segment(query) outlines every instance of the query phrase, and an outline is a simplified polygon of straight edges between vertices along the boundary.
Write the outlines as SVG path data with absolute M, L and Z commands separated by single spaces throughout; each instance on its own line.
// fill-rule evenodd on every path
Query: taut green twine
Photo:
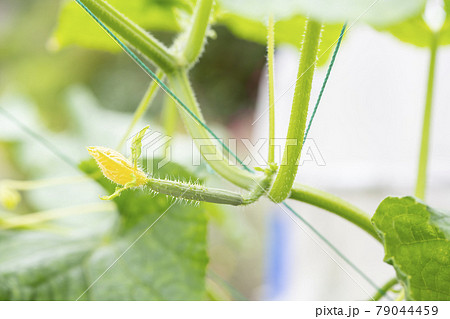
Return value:
M 327 239 L 315 228 L 305 219 L 300 215 L 289 205 L 285 202 L 281 203 L 293 214 L 299 219 L 309 228 L 330 248 L 343 260 L 360 275 L 373 287 L 377 290 L 378 293 L 383 293 L 384 291 L 383 289 L 378 287 L 367 275 L 352 262 L 335 246 Z M 392 299 L 387 295 L 385 297 L 392 301 Z
M 338 40 L 329 65 L 327 71 L 326 75 L 322 84 L 322 86 L 317 100 L 310 119 L 306 130 L 305 133 L 303 142 L 304 144 L 306 140 L 313 121 L 320 103 L 326 86 L 337 55 L 339 49 L 347 26 L 347 22 L 346 24 L 345 22 L 341 30 Z
M 25 125 L 9 112 L 2 107 L 0 107 L 0 112 L 7 118 L 32 137 L 52 153 L 74 169 L 78 170 L 77 164 L 74 162 L 54 145 L 45 138 Z

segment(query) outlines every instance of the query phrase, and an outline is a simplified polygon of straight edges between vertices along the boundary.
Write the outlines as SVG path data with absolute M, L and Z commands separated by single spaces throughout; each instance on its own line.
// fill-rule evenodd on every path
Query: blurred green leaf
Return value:
M 384 29 L 379 29 L 389 32 L 401 41 L 415 45 L 419 47 L 429 47 L 433 36 L 433 32 L 426 23 L 421 15 L 409 19 L 403 22 L 396 24 Z
M 439 44 L 442 45 L 446 45 L 450 44 L 450 0 L 444 0 L 444 9 L 446 13 L 446 19 L 442 28 L 440 31 L 439 38 Z
M 419 47 L 429 47 L 432 41 L 434 31 L 427 24 L 423 17 L 423 12 L 416 16 L 408 19 L 400 23 L 392 25 L 386 28 L 379 28 L 380 31 L 385 31 L 389 32 L 403 42 L 409 43 Z M 444 7 L 446 14 L 446 18 L 440 30 L 438 31 L 439 35 L 439 45 L 446 45 L 450 44 L 450 0 L 444 0 Z
M 74 44 L 89 48 L 117 52 L 121 50 L 117 45 L 96 23 L 89 15 L 73 1 L 63 2 L 58 25 L 51 39 L 50 44 L 52 48 L 57 49 Z M 132 0 L 126 1 L 114 0 L 107 1 L 126 16 L 142 27 L 148 30 L 165 31 L 180 31 L 181 27 L 177 18 L 184 11 L 191 11 L 191 6 L 187 0 Z
M 437 211 L 411 197 L 398 198 L 388 197 L 378 207 L 372 219 L 374 225 L 379 233 L 385 248 L 385 256 L 384 260 L 395 268 L 398 278 L 406 289 L 406 296 L 408 300 L 450 300 L 450 287 L 448 283 L 450 279 L 450 214 Z
M 265 45 L 267 41 L 267 28 L 266 24 L 258 20 L 248 18 L 232 13 L 223 12 L 217 15 L 218 22 L 225 25 L 238 37 Z M 300 48 L 305 27 L 306 20 L 304 16 L 297 15 L 286 19 L 277 21 L 275 25 L 275 38 L 276 44 L 290 44 Z M 333 25 L 326 25 L 322 34 L 322 38 L 319 49 L 320 55 L 318 65 L 322 65 L 326 63 L 328 58 L 333 51 L 333 47 L 339 36 L 343 24 L 335 24 Z
M 82 300 L 201 300 L 205 298 L 205 279 L 208 260 L 206 249 L 206 233 L 207 219 L 203 208 L 177 204 L 172 204 L 162 195 L 153 196 L 141 190 L 128 190 L 116 199 L 119 215 L 112 213 L 90 214 L 85 227 L 78 224 L 63 234 L 34 231 L 0 231 L 0 300 L 75 300 L 95 281 L 100 278 L 83 296 Z M 186 179 L 192 176 L 180 166 L 172 164 L 157 173 L 164 175 L 169 172 Z M 81 164 L 82 170 L 89 173 L 98 171 L 95 162 L 87 161 Z M 114 186 L 99 174 L 98 182 L 109 192 Z M 104 223 L 108 216 L 115 218 L 105 227 Z M 105 273 L 104 273 L 117 259 L 119 260 Z M 126 249 L 127 253 L 121 256 Z
M 449 19 L 450 11 L 450 0 L 443 0 L 443 2 L 444 6 L 443 6 L 445 11 L 447 14 L 447 20 Z
M 32 230 L 14 231 L 0 230 L 0 300 L 74 300 L 85 290 L 88 285 L 87 279 L 84 274 L 83 262 L 89 255 L 101 242 L 101 232 L 104 232 L 105 224 L 111 213 L 88 214 L 82 229 L 73 226 L 62 235 L 53 231 L 49 232 Z M 70 223 L 66 222 L 57 224 L 62 227 L 70 227 Z
M 276 43 L 289 43 L 299 47 L 304 29 L 304 16 L 308 13 L 315 18 L 325 21 L 329 24 L 324 32 L 322 46 L 323 57 L 319 60 L 319 65 L 324 63 L 332 50 L 326 50 L 336 41 L 342 24 L 346 21 L 352 22 L 357 19 L 376 26 L 382 26 L 395 23 L 413 16 L 422 11 L 425 0 L 381 0 L 375 4 L 373 0 L 333 0 L 299 1 L 287 0 L 275 2 L 270 0 L 248 0 L 244 2 L 236 0 L 221 0 L 216 8 L 217 21 L 231 29 L 234 34 L 247 40 L 265 44 L 266 34 L 265 21 L 270 13 L 274 13 L 277 20 L 276 31 Z M 64 5 L 59 20 L 59 24 L 50 43 L 57 48 L 72 44 L 76 44 L 90 48 L 114 51 L 120 51 L 116 44 L 72 1 Z M 191 9 L 189 1 L 175 0 L 168 1 L 146 0 L 121 1 L 117 0 L 110 0 L 112 5 L 142 27 L 152 30 L 181 31 L 180 20 L 174 10 L 180 8 L 186 12 Z
M 268 0 L 248 0 L 244 1 L 236 0 L 219 0 L 225 10 L 250 18 L 264 21 L 268 18 L 269 14 L 273 14 L 277 20 L 289 18 L 293 15 L 298 14 L 309 16 L 321 21 L 328 23 L 342 23 L 346 21 L 350 23 L 357 20 L 375 26 L 386 26 L 414 16 L 419 12 L 423 10 L 426 0 L 381 0 L 377 1 L 371 0 L 283 0 L 276 1 Z

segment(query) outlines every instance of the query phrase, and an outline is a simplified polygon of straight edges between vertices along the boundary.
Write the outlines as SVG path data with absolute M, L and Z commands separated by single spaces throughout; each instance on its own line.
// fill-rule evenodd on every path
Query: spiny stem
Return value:
M 204 47 L 204 43 L 206 42 L 206 36 L 205 36 L 208 26 L 210 16 L 212 9 L 213 0 L 198 0 L 195 9 L 193 16 L 193 21 L 187 35 L 186 42 L 182 55 L 187 67 L 191 65 L 197 60 L 201 53 Z
M 125 133 L 117 147 L 117 150 L 119 150 L 123 147 L 125 143 L 132 131 L 134 127 L 137 123 L 142 117 L 148 109 L 155 96 L 156 91 L 158 87 L 158 83 L 152 80 L 147 89 L 137 108 L 134 113 L 132 120 L 127 129 Z M 157 70 L 156 74 L 161 80 L 164 74 L 161 70 Z
M 240 194 L 226 190 L 214 188 L 208 188 L 202 185 L 169 180 L 149 177 L 146 186 L 152 191 L 172 196 L 177 198 L 181 198 L 189 200 L 215 203 L 235 206 L 248 205 L 253 203 L 263 196 L 270 186 L 275 169 L 272 167 L 265 171 L 265 177 L 260 184 L 255 186 L 253 190 L 244 196 Z
M 429 153 L 429 147 L 430 133 L 431 121 L 432 105 L 434 81 L 434 77 L 439 38 L 439 33 L 434 33 L 430 46 L 430 53 L 429 68 L 426 99 L 424 112 L 422 134 L 418 170 L 415 194 L 416 197 L 423 200 L 425 199 L 425 194 L 427 175 L 427 169 Z
M 384 284 L 375 294 L 371 299 L 371 300 L 375 301 L 379 301 L 390 289 L 398 283 L 398 279 L 395 277 L 394 277 Z
M 364 211 L 340 198 L 326 192 L 304 185 L 295 182 L 289 198 L 304 202 L 326 210 L 346 219 L 364 230 L 379 242 L 382 242 L 371 223 L 370 218 Z
M 268 23 L 268 43 L 267 47 L 268 57 L 268 74 L 269 108 L 269 141 L 268 160 L 269 164 L 274 162 L 274 152 L 275 144 L 274 146 L 275 130 L 275 109 L 274 86 L 274 24 L 274 20 L 272 15 L 270 15 Z
M 132 46 L 139 51 L 150 61 L 167 73 L 175 69 L 177 66 L 175 57 L 171 54 L 165 46 L 150 34 L 127 18 L 104 0 L 74 0 L 95 19 L 100 19 L 103 23 L 107 25 L 124 39 Z
M 162 179 L 149 178 L 148 182 L 146 185 L 153 191 L 179 198 L 196 201 L 202 201 L 220 204 L 239 206 L 244 204 L 244 198 L 240 194 L 222 189 L 210 188 L 206 188 L 205 186 L 201 185 L 187 183 Z
M 301 51 L 301 56 L 298 71 L 297 79 L 286 141 L 282 162 L 277 176 L 270 192 L 270 198 L 276 202 L 281 202 L 288 196 L 294 182 L 297 171 L 302 148 L 308 112 L 308 107 L 310 95 L 320 39 L 322 25 L 314 20 L 308 20 L 306 28 L 305 36 Z M 294 145 L 289 144 L 290 141 L 296 141 Z

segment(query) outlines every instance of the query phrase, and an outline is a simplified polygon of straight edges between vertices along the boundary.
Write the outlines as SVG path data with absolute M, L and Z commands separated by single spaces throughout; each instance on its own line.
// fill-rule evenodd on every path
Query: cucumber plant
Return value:
M 162 4 L 157 1 L 141 0 L 129 1 L 136 6 L 115 1 L 93 0 L 76 0 L 64 5 L 52 45 L 62 46 L 72 42 L 111 49 L 111 42 L 93 43 L 88 39 L 94 27 L 104 29 L 117 43 L 152 79 L 130 125 L 116 150 L 102 146 L 89 146 L 88 151 L 93 158 L 79 163 L 79 169 L 108 192 L 106 207 L 117 212 L 106 232 L 87 238 L 65 238 L 60 244 L 61 250 L 44 263 L 18 268 L 20 254 L 0 268 L 0 298 L 5 299 L 123 299 L 179 300 L 215 298 L 206 290 L 207 267 L 206 236 L 207 221 L 204 206 L 191 206 L 185 211 L 164 215 L 174 205 L 160 194 L 183 200 L 238 206 L 251 204 L 265 197 L 277 204 L 291 199 L 310 204 L 346 219 L 381 243 L 385 251 L 385 261 L 394 267 L 397 276 L 377 291 L 374 300 L 382 298 L 395 284 L 402 284 L 401 298 L 412 300 L 450 300 L 450 266 L 449 215 L 431 208 L 424 203 L 425 195 L 434 73 L 438 47 L 450 43 L 450 1 L 445 1 L 444 9 L 449 15 L 438 29 L 432 29 L 423 18 L 425 0 L 385 1 L 377 6 L 371 1 L 314 1 L 290 1 L 274 6 L 274 2 L 221 0 L 172 1 Z M 351 25 L 353 20 L 361 20 L 384 32 L 389 32 L 401 40 L 430 49 L 430 64 L 417 184 L 415 197 L 387 198 L 382 201 L 373 217 L 345 200 L 321 190 L 295 182 L 304 139 L 307 133 L 308 109 L 316 64 L 324 64 L 329 54 L 328 48 L 338 40 L 343 24 Z M 216 23 L 226 24 L 237 35 L 253 41 L 265 42 L 266 34 L 268 39 L 269 99 L 269 151 L 265 168 L 229 165 L 227 153 L 236 156 L 206 124 L 190 81 L 189 72 L 200 59 L 208 38 L 215 36 L 212 27 Z M 153 98 L 158 85 L 167 93 L 167 120 L 170 125 L 178 115 L 212 171 L 242 190 L 244 194 L 205 186 L 200 183 L 180 181 L 149 174 L 138 166 L 144 134 L 149 127 L 144 128 L 132 139 L 131 160 L 120 153 L 125 141 Z M 301 52 L 287 138 L 298 143 L 285 146 L 282 164 L 274 163 L 274 131 L 276 108 L 273 77 L 273 53 L 275 45 L 281 42 L 294 43 Z M 36 230 L 42 222 L 58 218 L 48 213 L 31 220 L 16 216 L 1 218 L 4 243 L 23 244 L 35 248 L 22 233 Z M 157 28 L 159 22 L 145 17 L 150 10 L 166 10 L 172 14 L 174 7 L 178 13 L 171 17 L 178 23 L 165 27 L 180 32 L 169 48 L 143 28 Z M 0 188 L 3 202 L 10 208 L 19 200 L 14 182 L 5 180 Z M 172 163 L 158 173 L 193 177 L 184 168 Z M 54 249 L 55 234 L 40 235 L 44 254 Z M 135 263 L 120 264 L 121 257 L 135 244 L 137 248 L 129 252 Z M 142 238 L 157 221 L 155 241 Z M 54 291 L 57 283 L 68 285 L 70 289 Z M 351 2 L 347 11 L 333 9 Z M 32 275 L 33 266 L 39 269 L 39 277 Z M 205 155 L 220 154 L 213 161 Z M 6 246 L 0 248 L 5 253 L 12 253 Z M 309 15 L 292 15 L 292 11 Z M 384 16 L 384 10 L 392 13 Z

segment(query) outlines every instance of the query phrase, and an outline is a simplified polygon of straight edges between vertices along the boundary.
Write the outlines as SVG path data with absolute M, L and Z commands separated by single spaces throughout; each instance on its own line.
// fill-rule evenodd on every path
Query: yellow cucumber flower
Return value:
M 99 146 L 94 146 L 86 148 L 90 155 L 94 158 L 101 170 L 104 176 L 113 182 L 123 186 L 131 182 L 136 186 L 140 186 L 146 184 L 148 178 L 144 172 L 131 164 L 131 162 L 120 153 L 112 149 Z

